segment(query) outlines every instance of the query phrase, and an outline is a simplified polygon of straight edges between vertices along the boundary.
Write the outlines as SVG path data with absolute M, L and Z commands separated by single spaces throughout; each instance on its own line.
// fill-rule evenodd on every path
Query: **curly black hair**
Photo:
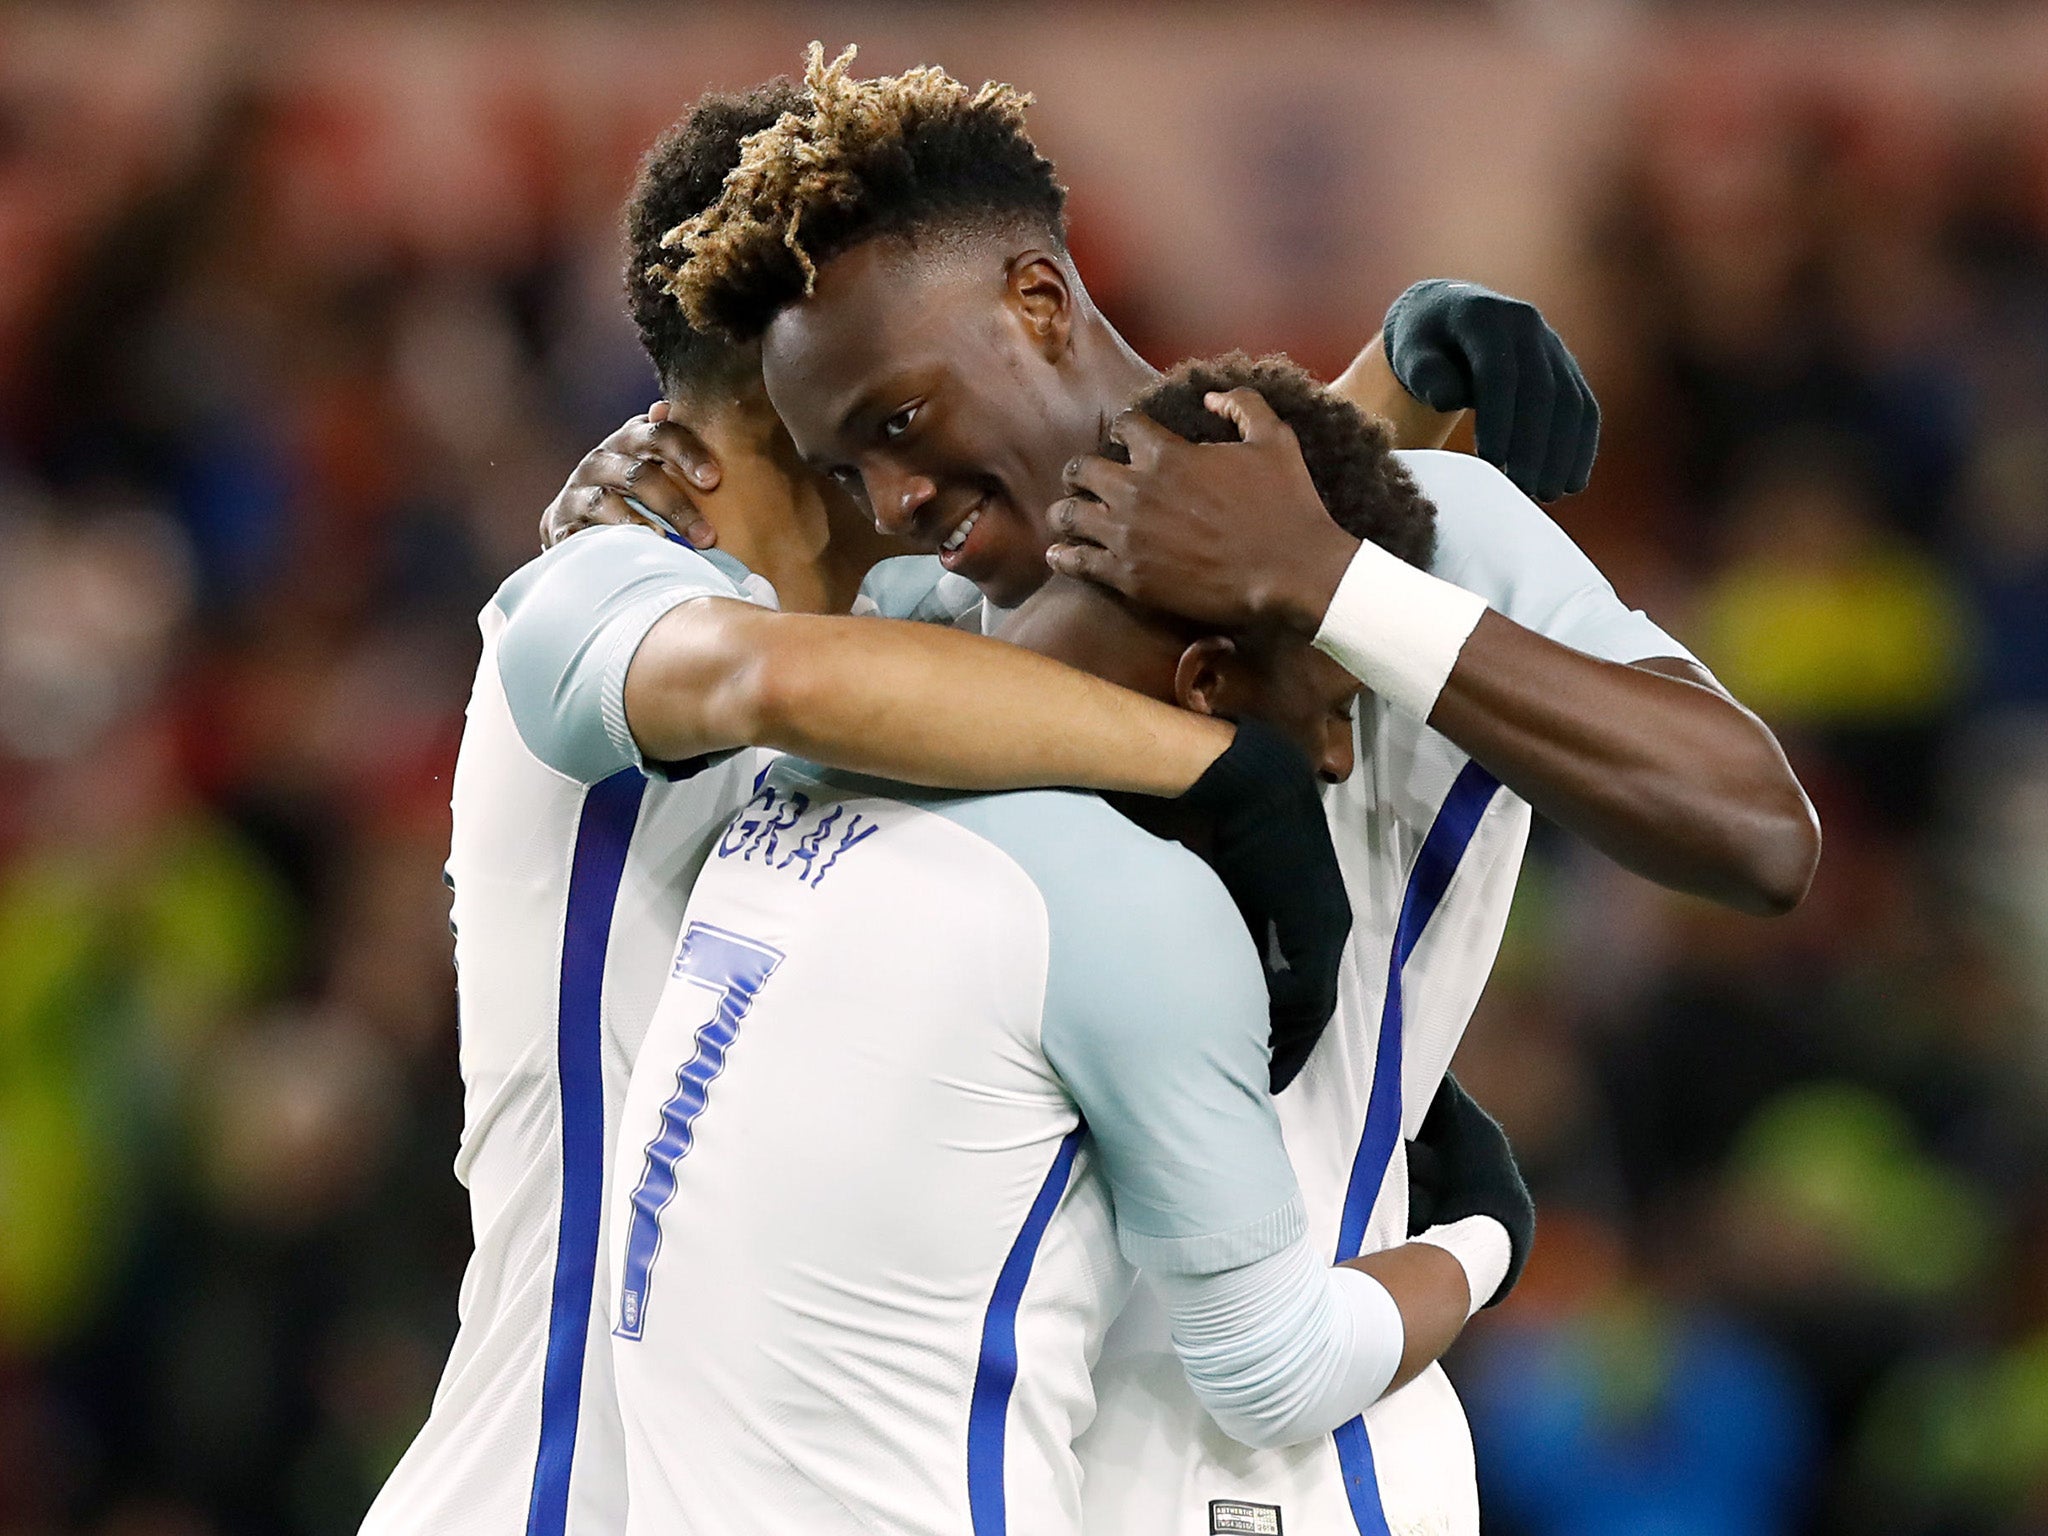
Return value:
M 1184 361 L 1133 401 L 1131 406 L 1185 439 L 1198 443 L 1238 442 L 1238 427 L 1205 406 L 1204 395 L 1246 388 L 1256 391 L 1294 432 L 1316 490 L 1334 520 L 1353 536 L 1375 543 L 1410 564 L 1427 570 L 1435 554 L 1436 510 L 1393 454 L 1391 438 L 1383 425 L 1322 384 L 1292 360 L 1279 354 L 1255 358 L 1237 350 L 1217 358 Z M 1104 455 L 1128 462 L 1123 445 L 1111 442 L 1103 449 Z
M 1028 96 L 993 81 L 975 90 L 931 66 L 864 81 L 850 76 L 851 47 L 827 65 L 820 44 L 810 45 L 803 106 L 748 139 L 716 202 L 681 219 L 663 242 L 674 261 L 649 273 L 673 294 L 691 324 L 744 342 L 758 338 L 781 309 L 810 292 L 818 263 L 879 237 L 1005 220 L 1026 221 L 1057 245 L 1064 246 L 1066 191 L 1023 125 Z
M 630 314 L 666 391 L 685 399 L 702 398 L 736 382 L 754 366 L 751 353 L 725 337 L 694 328 L 653 270 L 663 261 L 662 239 L 677 225 L 703 212 L 718 200 L 727 177 L 740 162 L 743 140 L 808 107 L 805 89 L 787 77 L 779 77 L 739 93 L 705 93 L 682 119 L 663 133 L 643 158 L 624 212 L 625 286 Z

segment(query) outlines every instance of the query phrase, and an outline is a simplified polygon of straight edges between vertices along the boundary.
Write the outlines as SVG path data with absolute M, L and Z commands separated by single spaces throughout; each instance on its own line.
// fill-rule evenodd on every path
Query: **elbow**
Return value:
M 760 643 L 748 649 L 726 676 L 718 709 L 730 734 L 749 745 L 801 752 L 805 747 L 801 724 L 810 718 L 815 704 L 812 674 L 801 647 L 788 645 L 761 625 Z
M 1760 718 L 1736 704 L 1743 728 L 1713 749 L 1695 756 L 1691 775 L 1697 799 L 1699 839 L 1691 862 L 1700 881 L 1691 890 L 1751 915 L 1780 917 L 1799 907 L 1811 887 L 1821 855 L 1823 834 L 1814 808 L 1775 735 Z
M 1822 835 L 1817 816 L 1801 796 L 1801 813 L 1774 844 L 1773 856 L 1758 870 L 1757 887 L 1767 915 L 1780 916 L 1790 913 L 1803 902 L 1813 882 L 1822 852 Z
M 1812 884 L 1822 852 L 1822 833 L 1814 808 L 1795 778 L 1785 769 L 1783 781 L 1765 804 L 1747 806 L 1733 864 L 1736 883 L 1736 904 L 1757 916 L 1783 916 L 1801 905 Z
M 1234 1441 L 1252 1450 L 1278 1450 L 1321 1438 L 1329 1429 L 1319 1424 L 1304 1424 L 1291 1420 L 1280 1420 L 1268 1415 L 1235 1411 L 1228 1404 L 1205 1398 L 1202 1405 L 1221 1430 Z
M 1216 1379 L 1191 1370 L 1187 1377 L 1198 1401 L 1218 1427 L 1233 1440 L 1254 1450 L 1274 1450 L 1317 1440 L 1356 1416 L 1380 1397 L 1398 1366 L 1400 1344 L 1393 1343 L 1391 1357 L 1379 1346 L 1368 1351 L 1370 1383 L 1362 1387 L 1345 1356 L 1310 1342 L 1304 1354 L 1301 1339 L 1292 1339 L 1281 1349 L 1256 1361 L 1248 1359 L 1228 1377 Z

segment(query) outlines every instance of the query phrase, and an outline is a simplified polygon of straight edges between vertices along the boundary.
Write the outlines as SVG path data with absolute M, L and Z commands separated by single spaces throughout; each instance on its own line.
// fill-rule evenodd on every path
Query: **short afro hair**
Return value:
M 743 342 L 757 339 L 781 309 L 811 292 L 818 264 L 875 238 L 1000 222 L 1027 222 L 1064 247 L 1066 191 L 1024 127 L 1028 96 L 995 81 L 973 91 L 938 68 L 926 67 L 864 81 L 850 77 L 851 46 L 829 65 L 816 42 L 810 46 L 803 104 L 747 139 L 716 203 L 679 220 L 662 242 L 674 259 L 649 273 L 672 293 L 690 324 Z
M 685 399 L 702 398 L 734 384 L 752 367 L 751 354 L 726 337 L 694 328 L 654 272 L 663 259 L 662 241 L 669 231 L 717 202 L 727 177 L 740 162 L 743 140 L 808 106 L 804 88 L 783 76 L 741 93 L 705 93 L 682 119 L 664 132 L 643 158 L 624 213 L 625 282 L 629 311 L 665 391 Z
M 1276 354 L 1255 359 L 1240 351 L 1214 358 L 1183 362 L 1134 400 L 1131 406 L 1181 437 L 1195 443 L 1237 442 L 1238 427 L 1203 404 L 1205 395 L 1247 388 L 1259 394 L 1295 435 L 1315 489 L 1332 518 L 1352 536 L 1375 544 L 1410 564 L 1427 570 L 1435 554 L 1437 512 L 1396 457 L 1386 427 L 1322 384 L 1290 358 Z M 1128 462 L 1127 450 L 1112 441 L 1104 455 Z

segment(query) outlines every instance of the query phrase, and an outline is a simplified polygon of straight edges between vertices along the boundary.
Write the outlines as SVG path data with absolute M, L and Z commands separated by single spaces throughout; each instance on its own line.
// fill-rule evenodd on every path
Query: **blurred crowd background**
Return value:
M 1074 183 L 1077 253 L 1100 298 L 1155 361 L 1239 343 L 1338 368 L 1407 280 L 1442 271 L 1535 298 L 1577 347 L 1607 412 L 1594 488 L 1553 510 L 1610 573 L 1780 730 L 1823 814 L 1828 851 L 1804 909 L 1769 923 L 1671 898 L 1540 832 L 1504 955 L 1458 1067 L 1518 1142 L 1544 1212 L 1536 1257 L 1515 1300 L 1473 1327 L 1452 1368 L 1475 1419 L 1488 1530 L 1510 1536 L 2048 1532 L 2048 84 L 2048 17 L 2039 8 L 1714 14 L 1606 3 L 1221 10 L 962 7 L 276 7 L 164 0 L 0 12 L 0 1531 L 121 1536 L 346 1534 L 423 1416 L 451 1331 L 469 1230 L 451 1165 L 460 1121 L 445 890 L 446 801 L 484 600 L 535 548 L 535 519 L 585 448 L 655 396 L 620 305 L 616 213 L 638 151 L 699 92 L 788 70 L 808 37 L 861 42 L 874 69 L 927 60 L 1035 89 L 1041 138 Z

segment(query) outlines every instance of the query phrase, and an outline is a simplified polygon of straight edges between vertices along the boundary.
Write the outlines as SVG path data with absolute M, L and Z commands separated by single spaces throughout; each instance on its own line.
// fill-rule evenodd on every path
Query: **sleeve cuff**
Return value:
M 1255 1221 L 1221 1232 L 1179 1236 L 1164 1236 L 1141 1233 L 1119 1224 L 1119 1245 L 1126 1258 L 1139 1268 L 1178 1274 L 1210 1274 L 1236 1268 L 1259 1261 L 1301 1239 L 1306 1233 L 1305 1209 L 1298 1191 L 1285 1204 Z
M 643 772 L 659 771 L 659 765 L 651 765 L 643 755 L 628 726 L 623 695 L 627 674 L 635 655 L 654 625 L 671 611 L 685 603 L 719 594 L 699 591 L 679 594 L 670 592 L 650 596 L 623 612 L 607 627 L 610 649 L 604 660 L 599 699 L 599 713 L 605 731 L 613 747 Z

